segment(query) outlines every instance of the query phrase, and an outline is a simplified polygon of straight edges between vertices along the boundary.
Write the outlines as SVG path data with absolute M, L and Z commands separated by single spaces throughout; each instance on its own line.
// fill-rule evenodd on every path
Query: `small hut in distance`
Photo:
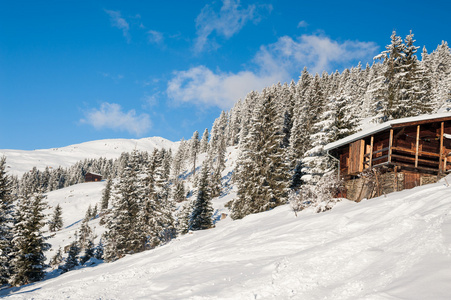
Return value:
M 85 182 L 98 182 L 102 180 L 102 175 L 95 173 L 89 172 L 85 174 Z
M 434 182 L 451 172 L 451 113 L 444 114 L 429 115 L 393 120 L 373 127 L 332 143 L 325 146 L 325 150 L 339 161 L 339 176 L 345 181 L 346 197 L 351 200 L 358 201 L 364 198 L 371 198 L 384 194 Z

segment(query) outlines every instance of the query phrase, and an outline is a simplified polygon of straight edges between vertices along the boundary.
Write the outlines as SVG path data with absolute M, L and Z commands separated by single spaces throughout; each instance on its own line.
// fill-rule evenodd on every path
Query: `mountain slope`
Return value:
M 160 137 L 152 137 L 140 139 L 109 139 L 93 141 L 59 148 L 34 150 L 30 151 L 18 150 L 0 149 L 0 156 L 7 156 L 7 161 L 8 171 L 14 175 L 21 175 L 35 166 L 42 171 L 47 167 L 57 168 L 58 166 L 69 167 L 79 161 L 87 158 L 90 159 L 102 157 L 109 159 L 119 157 L 122 152 L 130 152 L 136 149 L 142 151 L 147 151 L 151 152 L 154 148 L 160 149 L 164 148 L 169 149 L 176 150 L 179 143 L 170 141 Z
M 337 205 L 333 210 L 319 214 L 306 210 L 295 216 L 288 206 L 279 207 L 271 211 L 248 216 L 241 220 L 231 222 L 228 218 L 218 223 L 216 228 L 185 235 L 159 248 L 123 258 L 116 262 L 69 272 L 58 277 L 17 289 L 9 295 L 3 294 L 8 299 L 58 299 L 70 297 L 77 299 L 296 299 L 449 299 L 451 295 L 451 207 L 450 188 L 443 180 L 438 183 L 424 186 L 357 203 L 345 201 Z M 223 203 L 225 199 L 216 199 L 215 203 Z M 225 197 L 233 198 L 233 193 Z

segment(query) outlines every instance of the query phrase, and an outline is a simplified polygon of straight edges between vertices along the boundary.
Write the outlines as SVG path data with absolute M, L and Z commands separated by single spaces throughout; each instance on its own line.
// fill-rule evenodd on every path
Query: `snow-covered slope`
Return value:
M 83 159 L 104 157 L 108 159 L 119 157 L 122 152 L 130 152 L 136 149 L 141 151 L 145 150 L 151 152 L 154 148 L 163 149 L 161 148 L 176 150 L 178 146 L 179 142 L 173 142 L 161 137 L 152 137 L 140 139 L 111 139 L 92 141 L 60 148 L 35 150 L 31 151 L 19 150 L 0 149 L 0 156 L 6 156 L 7 167 L 10 174 L 21 175 L 35 166 L 42 171 L 46 166 L 54 168 L 59 166 L 68 167 Z
M 288 206 L 282 206 L 268 212 L 248 216 L 241 220 L 232 221 L 228 218 L 219 222 L 216 228 L 185 235 L 159 248 L 126 257 L 116 262 L 69 272 L 60 276 L 17 289 L 7 295 L 4 290 L 0 295 L 10 299 L 60 299 L 64 298 L 83 299 L 451 299 L 451 189 L 443 179 L 438 183 L 424 186 L 357 203 L 346 201 L 340 203 L 330 211 L 319 214 L 306 210 L 295 216 Z M 78 191 L 84 184 L 65 191 L 74 194 L 72 198 L 80 199 L 84 196 Z M 231 192 L 226 198 L 215 199 L 216 206 L 235 196 Z M 89 185 L 95 198 L 102 186 Z M 53 201 L 55 195 L 49 195 L 49 202 Z M 68 203 L 66 209 L 74 206 Z

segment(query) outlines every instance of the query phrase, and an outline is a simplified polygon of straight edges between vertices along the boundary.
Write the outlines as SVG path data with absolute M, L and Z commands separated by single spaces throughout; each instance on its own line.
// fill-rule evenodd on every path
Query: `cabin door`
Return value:
M 349 149 L 349 155 L 350 159 L 349 166 L 349 174 L 355 174 L 359 173 L 363 171 L 363 163 L 365 146 L 365 142 L 363 139 L 357 141 L 350 144 Z

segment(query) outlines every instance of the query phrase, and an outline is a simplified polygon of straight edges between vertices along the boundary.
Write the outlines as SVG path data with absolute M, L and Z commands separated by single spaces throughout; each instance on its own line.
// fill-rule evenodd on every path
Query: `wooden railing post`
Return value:
M 391 163 L 392 159 L 392 153 L 393 137 L 393 129 L 390 129 L 389 145 L 388 154 L 388 163 Z
M 372 163 L 373 151 L 374 137 L 372 134 L 370 144 L 370 148 L 369 155 L 370 153 L 369 160 L 369 169 L 373 168 L 372 167 Z
M 444 150 L 444 122 L 441 122 L 440 140 L 440 158 L 439 169 L 439 173 L 440 173 L 444 172 L 443 168 L 444 162 L 443 164 Z
M 418 160 L 419 144 L 419 139 L 420 129 L 420 125 L 417 125 L 416 143 L 415 156 L 415 167 L 418 167 Z

